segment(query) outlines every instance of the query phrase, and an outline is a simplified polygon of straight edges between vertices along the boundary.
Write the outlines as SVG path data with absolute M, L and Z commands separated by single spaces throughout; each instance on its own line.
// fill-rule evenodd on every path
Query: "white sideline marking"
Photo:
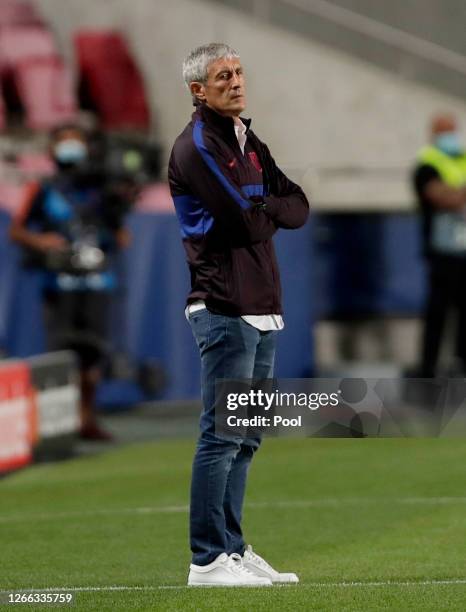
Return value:
M 245 508 L 255 509 L 278 508 L 336 507 L 386 504 L 415 505 L 433 505 L 466 504 L 466 497 L 421 497 L 367 498 L 357 497 L 355 498 L 326 498 L 306 500 L 280 500 L 265 502 L 245 502 Z M 104 515 L 137 515 L 165 513 L 171 514 L 178 513 L 186 513 L 190 510 L 188 505 L 171 505 L 169 506 L 160 506 L 125 508 L 112 508 L 89 510 L 63 511 L 41 513 L 0 515 L 0 523 L 8 523 L 32 520 L 49 520 L 97 516 Z
M 415 586 L 466 585 L 466 579 L 445 579 L 443 580 L 403 581 L 378 581 L 366 582 L 358 581 L 328 582 L 319 582 L 296 585 L 273 585 L 280 588 L 343 588 L 360 587 Z M 56 587 L 44 587 L 21 589 L 13 588 L 8 591 L 2 590 L 0 593 L 15 592 L 29 592 L 33 591 L 50 592 L 103 592 L 126 591 L 149 591 L 166 590 L 195 589 L 200 587 L 191 587 L 187 585 L 130 586 L 122 585 L 114 585 L 112 586 L 86 586 L 68 587 L 64 586 Z M 207 586 L 207 588 L 220 588 L 218 587 L 211 587 Z

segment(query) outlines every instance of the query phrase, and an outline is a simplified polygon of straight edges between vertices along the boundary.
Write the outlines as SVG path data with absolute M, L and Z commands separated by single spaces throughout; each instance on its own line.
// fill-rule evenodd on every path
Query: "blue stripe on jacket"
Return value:
M 181 234 L 183 238 L 204 235 L 212 228 L 214 220 L 211 214 L 202 205 L 201 201 L 193 196 L 188 194 L 173 197 L 177 216 L 180 224 Z
M 194 143 L 202 158 L 217 178 L 228 193 L 238 205 L 245 209 L 250 208 L 250 202 L 242 197 L 226 178 L 212 155 L 208 150 L 204 143 L 203 134 L 204 123 L 198 119 L 195 123 L 193 130 L 193 135 Z
M 262 183 L 258 184 L 254 184 L 244 185 L 241 188 L 244 193 L 249 197 L 258 196 L 263 197 L 264 195 L 264 187 Z

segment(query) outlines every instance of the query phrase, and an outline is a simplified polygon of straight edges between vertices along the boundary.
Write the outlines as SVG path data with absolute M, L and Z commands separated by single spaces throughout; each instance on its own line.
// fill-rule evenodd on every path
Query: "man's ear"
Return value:
M 205 96 L 204 84 L 195 81 L 190 83 L 190 90 L 193 97 L 200 101 L 205 101 L 206 97 Z

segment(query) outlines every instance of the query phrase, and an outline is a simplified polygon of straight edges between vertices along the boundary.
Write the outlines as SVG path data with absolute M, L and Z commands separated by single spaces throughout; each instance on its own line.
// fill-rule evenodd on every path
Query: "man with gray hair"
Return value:
M 242 511 L 248 469 L 253 455 L 260 445 L 260 437 L 242 438 L 220 434 L 215 427 L 215 381 L 219 379 L 270 379 L 273 375 L 276 333 L 283 328 L 280 281 L 272 237 L 279 228 L 292 229 L 301 227 L 308 219 L 309 205 L 301 188 L 289 180 L 276 165 L 267 147 L 250 129 L 250 120 L 239 117 L 245 108 L 245 80 L 238 53 L 225 44 L 212 43 L 194 49 L 183 63 L 183 76 L 196 108 L 191 121 L 175 142 L 169 162 L 169 179 L 191 275 L 191 289 L 187 301 L 186 314 L 200 352 L 203 409 L 200 421 L 200 433 L 193 464 L 190 513 L 190 537 L 193 556 L 187 584 L 194 586 L 264 586 L 282 582 L 299 582 L 295 573 L 278 573 L 244 541 L 241 527 Z

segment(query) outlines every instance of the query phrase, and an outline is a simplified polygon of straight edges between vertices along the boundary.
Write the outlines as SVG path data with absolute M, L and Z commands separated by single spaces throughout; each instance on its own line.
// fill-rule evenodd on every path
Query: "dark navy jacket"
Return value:
M 247 127 L 247 139 L 243 156 L 235 133 L 233 118 L 222 116 L 203 104 L 193 113 L 191 121 L 175 142 L 169 162 L 169 183 L 181 229 L 182 237 L 191 274 L 191 290 L 187 303 L 202 299 L 210 311 L 233 316 L 282 313 L 280 280 L 272 238 L 278 228 L 295 229 L 306 223 L 309 212 L 308 202 L 301 188 L 288 179 L 276 165 L 266 145 L 259 140 L 249 128 L 250 120 L 242 119 Z

